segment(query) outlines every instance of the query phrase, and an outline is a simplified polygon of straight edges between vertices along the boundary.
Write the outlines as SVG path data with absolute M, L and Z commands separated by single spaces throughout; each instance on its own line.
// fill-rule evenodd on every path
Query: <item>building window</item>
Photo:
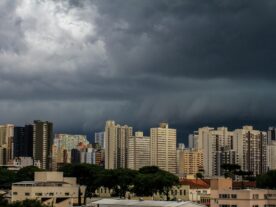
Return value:
M 186 195 L 186 190 L 183 190 L 183 195 Z
M 235 194 L 231 194 L 231 198 L 236 199 L 237 197 L 237 195 Z
M 35 196 L 42 196 L 42 193 L 35 193 Z
M 69 192 L 67 192 L 66 191 L 65 196 L 69 196 Z
M 180 195 L 182 195 L 182 190 L 180 190 Z
M 18 193 L 17 192 L 13 192 L 13 195 L 17 195 Z
M 225 198 L 223 199 L 230 198 L 230 195 L 228 194 L 219 194 L 219 198 Z
M 26 196 L 30 196 L 30 193 L 26 192 L 25 195 Z
M 259 199 L 259 195 L 257 194 L 253 194 L 253 199 Z M 256 207 L 258 207 L 257 205 Z M 254 207 L 255 207 L 255 206 L 254 205 Z
M 54 193 L 50 192 L 52 193 L 49 193 L 50 196 L 54 196 Z
M 237 205 L 231 205 L 231 207 L 237 207 Z

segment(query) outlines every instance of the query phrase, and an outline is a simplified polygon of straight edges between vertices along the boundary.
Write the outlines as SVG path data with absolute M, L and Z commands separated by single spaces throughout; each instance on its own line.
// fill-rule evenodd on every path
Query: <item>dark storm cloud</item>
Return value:
M 0 6 L 0 122 L 13 122 L 17 124 L 23 124 L 34 119 L 45 119 L 54 121 L 57 131 L 85 132 L 103 129 L 105 119 L 114 119 L 122 123 L 129 123 L 137 128 L 144 129 L 155 126 L 161 121 L 168 121 L 174 126 L 192 129 L 210 124 L 219 125 L 236 121 L 240 124 L 251 123 L 258 120 L 263 127 L 276 122 L 274 106 L 276 99 L 275 85 L 276 13 L 276 4 L 275 0 L 259 1 L 238 1 L 160 0 L 131 0 L 127 1 L 97 0 L 86 0 L 82 1 L 72 0 L 46 1 L 28 0 L 18 1 L 2 0 Z
M 111 3 L 107 1 L 100 1 L 100 11 L 103 15 L 100 21 L 102 34 L 108 42 L 107 46 L 118 68 L 130 73 L 138 74 L 142 72 L 167 76 L 180 76 L 198 78 L 214 78 L 218 77 L 235 78 L 274 78 L 275 55 L 276 17 L 275 9 L 276 3 L 272 0 L 263 2 L 255 1 L 222 1 L 214 0 L 212 1 L 146 1 L 118 1 Z

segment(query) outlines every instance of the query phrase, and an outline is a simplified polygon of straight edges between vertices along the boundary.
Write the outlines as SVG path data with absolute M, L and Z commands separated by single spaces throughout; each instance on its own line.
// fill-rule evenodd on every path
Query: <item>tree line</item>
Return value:
M 93 197 L 97 196 L 95 192 L 99 187 L 105 187 L 112 190 L 112 196 L 124 198 L 127 192 L 133 193 L 137 196 L 152 196 L 157 193 L 162 194 L 166 196 L 167 200 L 169 200 L 169 193 L 172 187 L 179 184 L 179 178 L 173 174 L 166 171 L 162 170 L 155 166 L 144 167 L 137 171 L 123 168 L 108 170 L 104 169 L 100 166 L 88 164 L 67 164 L 58 170 L 62 171 L 66 177 L 76 177 L 79 184 L 87 186 L 84 197 L 85 203 L 87 197 Z
M 12 184 L 13 183 L 23 181 L 30 181 L 34 180 L 34 172 L 38 171 L 42 171 L 43 170 L 39 168 L 34 166 L 29 166 L 27 167 L 21 168 L 20 170 L 16 171 L 11 171 L 4 167 L 0 167 L 0 188 L 3 189 L 10 189 Z
M 105 187 L 112 191 L 112 195 L 111 196 L 124 198 L 127 192 L 133 193 L 137 196 L 152 196 L 157 193 L 164 195 L 169 199 L 169 193 L 172 187 L 179 184 L 179 178 L 173 174 L 166 171 L 162 170 L 155 166 L 144 167 L 137 171 L 135 170 L 121 168 L 117 169 L 107 170 L 100 166 L 89 164 L 66 164 L 58 170 L 62 171 L 65 177 L 76 177 L 78 184 L 86 186 L 84 197 L 85 203 L 87 197 L 93 197 L 97 196 L 95 192 L 99 187 Z M 23 168 L 18 171 L 11 171 L 2 167 L 0 169 L 0 189 L 11 189 L 12 183 L 23 181 L 30 181 L 34 180 L 34 173 L 42 170 L 34 166 L 29 166 Z M 81 199 L 79 197 L 79 204 Z

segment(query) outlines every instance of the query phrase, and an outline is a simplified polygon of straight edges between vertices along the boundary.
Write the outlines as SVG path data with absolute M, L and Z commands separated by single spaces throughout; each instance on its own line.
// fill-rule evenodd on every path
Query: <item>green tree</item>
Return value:
M 43 170 L 35 166 L 26 166 L 28 167 L 24 167 L 19 170 L 16 174 L 16 180 L 17 182 L 22 181 L 32 181 L 34 180 L 34 176 L 35 172 L 42 171 L 43 171 Z
M 86 204 L 86 198 L 94 196 L 95 190 L 100 187 L 99 179 L 104 169 L 96 165 L 88 164 L 84 163 L 86 164 L 66 165 L 58 170 L 64 172 L 64 175 L 67 176 L 72 177 L 76 177 L 77 179 L 78 184 L 87 186 L 84 195 L 84 204 Z
M 136 195 L 141 196 L 153 196 L 153 194 L 158 192 L 162 194 L 166 195 L 168 201 L 170 199 L 169 197 L 169 193 L 171 189 L 173 186 L 177 186 L 179 183 L 179 178 L 176 176 L 166 171 L 162 170 L 155 166 L 150 166 L 148 167 L 144 167 L 139 170 L 139 173 L 134 183 L 133 191 Z
M 260 175 L 256 177 L 256 182 L 257 188 L 263 188 L 276 189 L 276 181 L 275 183 L 276 177 L 276 170 L 271 170 L 264 174 Z
M 26 199 L 28 200 L 14 202 L 5 206 L 6 207 L 50 207 L 50 206 L 43 204 L 39 201 L 37 200 L 32 200 Z
M 113 193 L 113 196 L 125 197 L 126 192 L 132 192 L 132 188 L 134 187 L 134 182 L 138 173 L 136 171 L 128 169 L 119 168 L 119 169 L 110 170 L 106 170 L 102 175 L 100 179 L 100 184 L 99 182 L 98 186 L 108 187 L 106 188 L 112 189 Z
M 7 168 L 1 167 L 0 168 L 0 187 L 6 189 L 10 189 L 12 184 L 12 183 L 16 181 L 16 173 L 13 171 L 8 170 Z
M 241 168 L 240 165 L 236 164 L 222 164 L 221 167 L 224 171 L 224 174 L 225 178 L 229 177 L 233 179 L 235 179 L 235 175 L 237 175 L 237 172 L 240 171 Z

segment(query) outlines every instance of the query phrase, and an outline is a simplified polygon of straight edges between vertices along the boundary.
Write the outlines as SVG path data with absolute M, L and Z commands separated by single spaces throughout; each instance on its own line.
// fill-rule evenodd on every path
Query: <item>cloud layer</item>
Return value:
M 276 2 L 272 0 L 262 2 L 255 0 L 236 1 L 228 0 L 224 1 L 214 0 L 210 1 L 190 0 L 186 1 L 154 0 L 125 1 L 99 0 L 19 0 L 1 0 L 0 5 L 0 117 L 1 123 L 10 122 L 21 125 L 34 119 L 50 120 L 54 122 L 56 131 L 86 133 L 102 129 L 106 119 L 114 119 L 121 123 L 128 123 L 138 129 L 144 129 L 155 126 L 161 121 L 166 120 L 183 132 L 180 136 L 185 138 L 187 132 L 203 125 L 214 125 L 229 124 L 233 126 L 249 123 L 258 123 L 258 126 L 263 127 L 276 123 L 275 103 L 276 99 L 275 71 L 276 61 L 275 55 L 276 43 Z

